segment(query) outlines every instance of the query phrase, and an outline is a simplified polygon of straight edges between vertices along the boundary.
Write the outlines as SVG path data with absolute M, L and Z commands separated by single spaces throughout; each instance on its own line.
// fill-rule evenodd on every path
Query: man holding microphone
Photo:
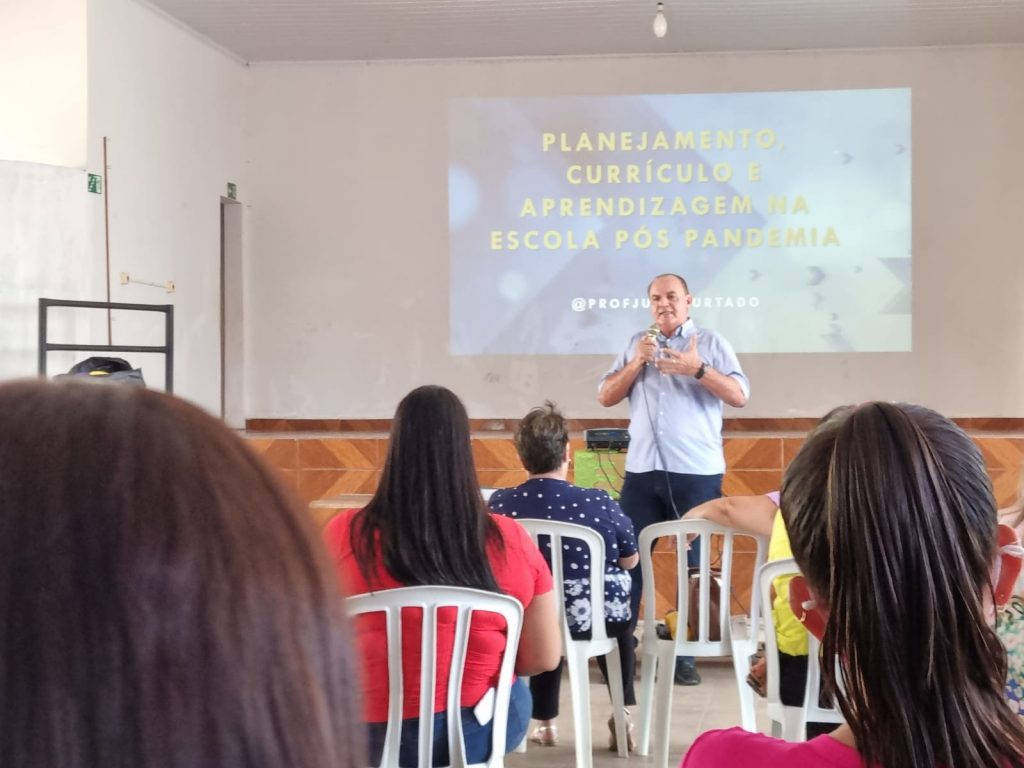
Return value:
M 662 273 L 649 284 L 648 291 L 654 323 L 648 330 L 636 333 L 599 384 L 598 401 L 608 408 L 628 397 L 630 408 L 630 441 L 620 505 L 632 521 L 637 537 L 646 525 L 676 519 L 696 505 L 720 497 L 725 464 L 721 438 L 723 403 L 743 408 L 749 396 L 749 383 L 729 342 L 711 330 L 698 329 L 688 312 L 693 299 L 682 276 Z M 675 681 L 686 686 L 701 683 L 693 657 L 682 657 L 676 661 Z M 643 581 L 639 567 L 634 569 L 631 594 L 632 626 L 637 624 Z M 688 554 L 690 566 L 699 565 L 699 551 L 695 545 Z

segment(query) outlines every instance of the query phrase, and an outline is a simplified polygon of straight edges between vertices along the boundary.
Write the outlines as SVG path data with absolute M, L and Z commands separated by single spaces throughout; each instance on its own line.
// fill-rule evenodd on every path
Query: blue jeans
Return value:
M 677 519 L 695 506 L 721 496 L 722 475 L 698 475 L 656 471 L 639 473 L 627 472 L 620 495 L 620 506 L 633 523 L 634 530 L 638 538 L 642 530 L 651 524 Z M 638 619 L 643 586 L 641 569 L 638 564 L 631 572 L 632 579 L 631 604 L 632 613 L 631 625 L 634 630 Z M 688 553 L 688 565 L 695 567 L 700 565 L 700 541 L 695 540 Z M 693 664 L 693 657 L 681 657 L 684 663 Z
M 528 728 L 532 705 L 530 691 L 520 678 L 512 684 L 505 749 L 506 754 L 516 748 L 525 736 Z M 483 763 L 490 757 L 492 733 L 491 721 L 482 725 L 478 722 L 471 707 L 461 708 L 461 719 L 468 763 Z M 402 721 L 399 751 L 399 765 L 405 768 L 416 768 L 418 760 L 418 739 L 419 718 L 411 718 Z M 434 713 L 433 724 L 433 766 L 447 766 L 451 764 L 447 739 L 447 712 Z M 370 766 L 380 766 L 387 727 L 387 723 L 367 723 L 368 733 Z

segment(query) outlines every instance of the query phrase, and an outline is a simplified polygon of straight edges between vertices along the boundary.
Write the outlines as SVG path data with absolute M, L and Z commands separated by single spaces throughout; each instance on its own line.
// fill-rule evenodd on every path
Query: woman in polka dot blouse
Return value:
M 515 435 L 517 451 L 530 478 L 515 488 L 495 490 L 489 501 L 492 511 L 514 518 L 549 520 L 586 525 L 601 534 L 605 541 L 605 624 L 609 637 L 617 637 L 620 647 L 633 641 L 627 627 L 630 616 L 630 571 L 638 562 L 637 545 L 631 522 L 612 498 L 603 490 L 579 488 L 566 480 L 569 463 L 569 437 L 565 419 L 550 401 L 544 407 L 532 409 L 520 423 Z M 565 540 L 563 556 L 563 590 L 570 631 L 573 637 L 589 638 L 592 623 L 588 553 L 583 544 Z M 558 714 L 559 689 L 562 669 L 560 664 L 554 671 L 531 677 L 530 687 L 533 698 L 533 717 L 540 722 L 532 737 L 533 742 L 553 747 L 558 740 L 555 722 Z M 634 668 L 623 663 L 624 700 L 627 707 L 635 705 Z M 550 567 L 550 543 L 542 540 L 541 550 Z M 619 653 L 623 661 L 635 658 L 633 653 Z M 611 726 L 610 748 L 615 749 L 614 730 Z M 633 749 L 632 728 L 629 724 L 629 748 Z M 598 661 L 605 670 L 602 656 Z

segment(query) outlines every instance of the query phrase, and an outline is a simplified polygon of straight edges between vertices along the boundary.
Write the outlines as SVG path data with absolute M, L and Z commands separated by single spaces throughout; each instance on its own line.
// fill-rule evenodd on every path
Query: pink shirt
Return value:
M 683 759 L 682 768 L 723 768 L 756 766 L 764 768 L 863 768 L 860 756 L 856 750 L 827 735 L 820 736 L 803 743 L 789 742 L 734 727 L 729 729 L 708 731 L 695 740 Z

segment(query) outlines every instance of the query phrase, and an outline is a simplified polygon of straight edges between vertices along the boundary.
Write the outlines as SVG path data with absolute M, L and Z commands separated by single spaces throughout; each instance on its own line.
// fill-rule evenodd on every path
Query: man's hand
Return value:
M 689 346 L 681 352 L 668 348 L 663 348 L 663 356 L 656 359 L 656 366 L 661 373 L 691 376 L 696 374 L 702 363 L 697 350 L 697 333 L 690 337 Z
M 656 360 L 658 348 L 655 338 L 649 335 L 645 334 L 637 343 L 634 356 L 632 363 L 637 366 L 641 366 L 645 364 Z
M 636 343 L 633 356 L 623 368 L 608 376 L 603 382 L 598 393 L 598 402 L 606 407 L 614 406 L 627 397 L 635 380 L 642 375 L 646 364 L 656 360 L 658 349 L 656 339 L 651 335 L 645 332 Z

